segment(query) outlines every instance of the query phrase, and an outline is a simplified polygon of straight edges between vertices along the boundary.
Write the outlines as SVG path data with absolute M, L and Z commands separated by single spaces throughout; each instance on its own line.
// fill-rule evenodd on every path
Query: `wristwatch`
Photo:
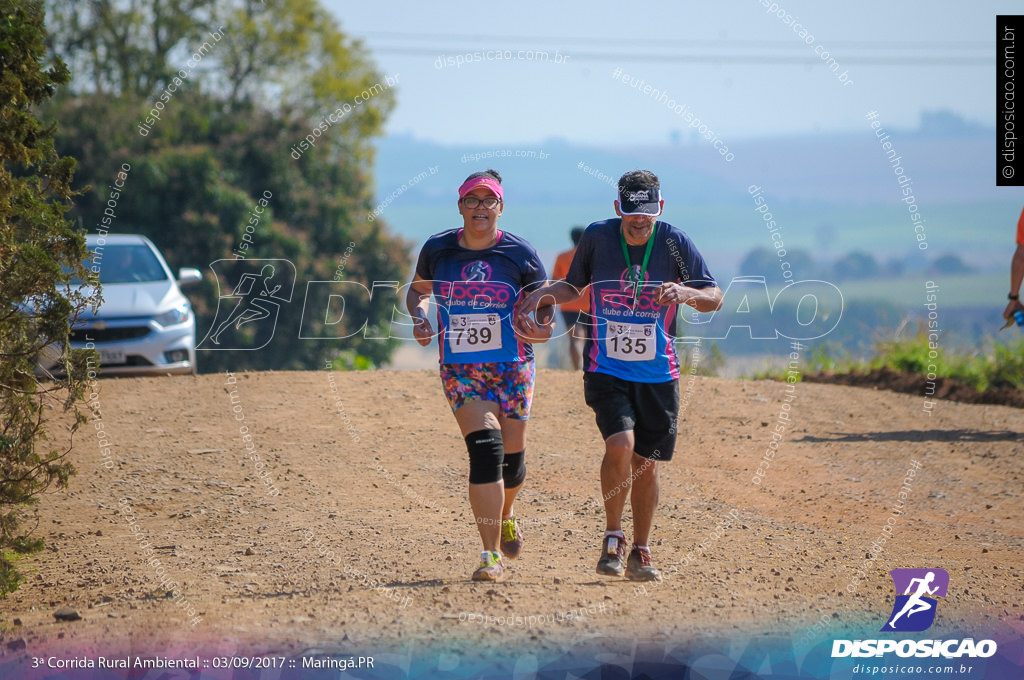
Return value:
M 1019 299 L 1019 295 L 1017 295 L 1010 293 L 1012 294 L 1008 294 L 1008 299 L 1012 301 L 1018 301 Z

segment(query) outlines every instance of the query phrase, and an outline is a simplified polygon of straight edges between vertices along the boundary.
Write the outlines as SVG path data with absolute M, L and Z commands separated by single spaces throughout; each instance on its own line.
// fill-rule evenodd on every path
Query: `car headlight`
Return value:
M 190 307 L 187 303 L 158 315 L 154 319 L 158 324 L 165 327 L 179 324 L 188 320 L 190 313 Z

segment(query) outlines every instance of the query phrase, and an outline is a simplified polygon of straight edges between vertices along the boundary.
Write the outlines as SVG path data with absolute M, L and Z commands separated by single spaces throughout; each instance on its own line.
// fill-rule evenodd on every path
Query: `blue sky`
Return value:
M 323 0 L 348 35 L 364 40 L 381 72 L 399 76 L 398 103 L 386 131 L 446 143 L 535 144 L 551 138 L 605 145 L 657 143 L 691 135 L 685 113 L 693 114 L 723 141 L 811 132 L 862 131 L 865 112 L 877 109 L 891 127 L 915 127 L 922 110 L 949 109 L 986 126 L 994 126 L 995 14 L 1020 12 L 1020 3 L 1004 2 L 777 2 L 783 18 L 768 13 L 761 0 L 734 0 L 702 3 L 656 1 L 630 7 L 616 2 L 425 3 L 406 0 L 374 4 Z M 671 96 L 677 105 L 674 111 L 656 97 L 611 76 L 617 69 Z M 445 60 L 479 52 L 484 60 L 488 50 L 518 57 L 447 66 Z M 844 85 L 819 57 L 825 50 L 847 76 Z M 549 52 L 549 62 L 527 61 L 528 50 Z M 797 23 L 807 30 L 811 43 L 792 27 Z

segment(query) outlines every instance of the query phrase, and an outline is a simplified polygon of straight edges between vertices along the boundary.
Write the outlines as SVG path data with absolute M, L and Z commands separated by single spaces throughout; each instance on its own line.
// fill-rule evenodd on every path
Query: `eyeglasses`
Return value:
M 465 207 L 469 209 L 476 209 L 481 203 L 485 209 L 494 210 L 501 201 L 495 197 L 491 197 L 480 199 L 472 196 L 468 196 L 462 199 L 462 202 Z

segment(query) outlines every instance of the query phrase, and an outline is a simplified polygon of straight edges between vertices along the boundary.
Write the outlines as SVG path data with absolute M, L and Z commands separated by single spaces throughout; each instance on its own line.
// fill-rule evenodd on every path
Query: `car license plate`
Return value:
M 115 364 L 125 364 L 125 355 L 123 350 L 115 349 L 99 349 L 100 361 L 101 365 L 106 364 L 112 365 Z

